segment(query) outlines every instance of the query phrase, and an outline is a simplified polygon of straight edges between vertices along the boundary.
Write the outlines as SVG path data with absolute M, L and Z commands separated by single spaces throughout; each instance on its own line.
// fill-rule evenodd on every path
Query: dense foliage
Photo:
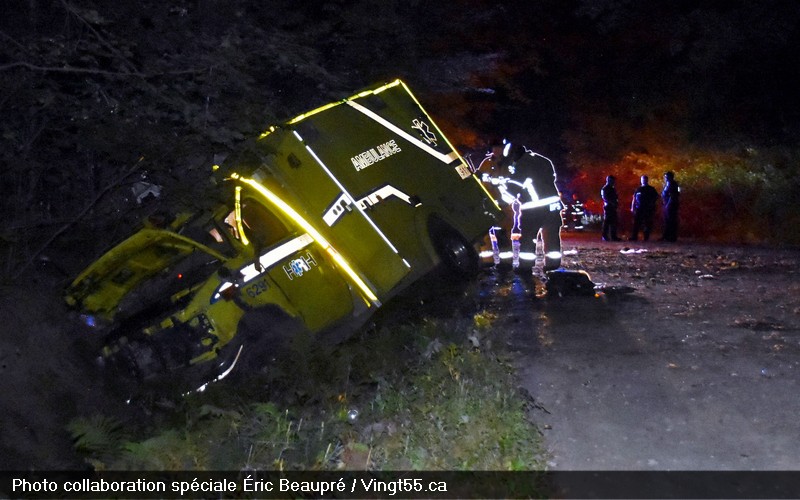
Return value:
M 399 76 L 408 80 L 460 148 L 481 148 L 492 135 L 512 135 L 554 159 L 561 170 L 565 189 L 592 201 L 608 170 L 633 178 L 630 156 L 657 163 L 656 179 L 664 165 L 674 167 L 684 179 L 687 211 L 698 207 L 728 210 L 754 239 L 799 240 L 785 223 L 785 207 L 795 201 L 799 95 L 794 91 L 800 78 L 798 10 L 784 2 L 635 2 L 600 0 L 501 2 L 466 0 L 453 2 L 316 0 L 311 2 L 223 0 L 109 2 L 91 0 L 35 0 L 8 5 L 0 22 L 0 98 L 3 175 L 0 181 L 4 219 L 0 228 L 5 276 L 16 274 L 52 242 L 85 241 L 87 229 L 105 235 L 89 245 L 103 246 L 118 234 L 97 229 L 123 230 L 151 208 L 139 206 L 130 188 L 139 180 L 162 186 L 171 200 L 191 204 L 207 187 L 208 167 L 269 124 L 374 83 Z M 688 211 L 684 229 L 698 233 Z
M 603 213 L 597 194 L 606 174 L 615 175 L 620 199 L 620 230 L 623 235 L 632 227 L 632 217 L 629 211 L 633 192 L 638 185 L 641 174 L 649 176 L 651 184 L 660 191 L 664 187 L 663 172 L 673 171 L 681 187 L 681 234 L 709 240 L 738 243 L 764 243 L 797 245 L 800 241 L 800 216 L 796 209 L 800 199 L 800 178 L 797 174 L 800 163 L 800 151 L 796 148 L 775 147 L 762 149 L 743 146 L 726 150 L 687 148 L 670 150 L 655 154 L 630 152 L 614 162 L 600 163 L 585 169 L 571 179 L 571 188 L 580 193 L 587 193 L 587 209 L 595 213 Z M 661 228 L 657 223 L 656 230 L 659 236 Z

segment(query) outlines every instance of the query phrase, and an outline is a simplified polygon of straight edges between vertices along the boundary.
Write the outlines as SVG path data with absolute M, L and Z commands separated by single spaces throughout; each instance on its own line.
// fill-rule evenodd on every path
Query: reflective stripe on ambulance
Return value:
M 265 272 L 276 264 L 284 259 L 308 246 L 314 242 L 312 236 L 306 233 L 264 253 L 258 259 L 258 268 L 254 262 L 238 270 L 242 278 L 242 283 L 247 283 Z M 211 303 L 218 301 L 221 296 L 221 293 L 233 286 L 239 286 L 229 281 L 225 281 L 220 286 L 212 297 Z
M 294 136 L 302 143 L 307 151 L 314 159 L 317 163 L 342 192 L 342 194 L 339 199 L 346 206 L 355 206 L 357 210 L 360 214 L 393 252 L 394 253 L 400 255 L 397 249 L 394 245 L 377 225 L 365 212 L 361 204 L 357 203 L 353 197 L 339 180 L 309 145 L 305 144 L 302 138 L 297 131 L 293 131 Z M 402 259 L 405 266 L 410 269 L 410 266 L 406 260 Z
M 413 206 L 418 206 L 420 202 L 395 187 L 387 184 L 379 188 L 358 200 L 354 202 L 360 209 L 365 210 L 391 197 L 396 197 L 406 203 Z M 332 226 L 347 212 L 351 212 L 353 204 L 345 193 L 342 193 L 330 206 L 323 215 L 323 219 L 328 226 Z

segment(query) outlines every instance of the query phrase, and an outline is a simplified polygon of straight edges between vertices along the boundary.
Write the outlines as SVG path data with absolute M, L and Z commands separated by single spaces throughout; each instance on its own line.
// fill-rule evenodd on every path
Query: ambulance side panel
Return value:
M 265 166 L 275 177 L 280 187 L 282 195 L 287 201 L 292 200 L 292 204 L 352 265 L 379 298 L 387 297 L 392 290 L 408 273 L 410 268 L 391 243 L 378 229 L 365 212 L 357 210 L 349 200 L 342 188 L 300 139 L 291 131 L 279 130 L 258 141 L 258 147 L 269 161 Z M 325 222 L 326 215 L 335 212 L 344 214 L 332 225 Z
M 497 209 L 429 117 L 402 85 L 395 85 L 377 93 L 367 93 L 304 119 L 292 126 L 308 147 L 333 174 L 349 194 L 394 245 L 398 251 L 415 269 L 426 272 L 432 264 L 428 228 L 429 219 L 434 215 L 456 230 L 469 242 L 482 237 L 492 225 Z M 355 216 L 354 211 L 328 215 L 334 225 L 345 224 Z

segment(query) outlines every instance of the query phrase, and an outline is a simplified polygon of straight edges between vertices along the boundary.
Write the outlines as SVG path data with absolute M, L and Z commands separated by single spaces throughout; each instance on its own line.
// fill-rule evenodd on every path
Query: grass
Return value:
M 93 416 L 72 421 L 68 428 L 75 439 L 76 448 L 95 469 L 150 470 L 544 470 L 543 452 L 538 430 L 526 415 L 527 396 L 518 392 L 511 366 L 489 340 L 496 335 L 491 314 L 477 314 L 470 320 L 423 319 L 413 323 L 362 332 L 359 337 L 335 348 L 324 348 L 299 337 L 289 359 L 266 372 L 216 384 L 203 393 L 187 397 L 155 415 L 131 437 L 112 418 Z

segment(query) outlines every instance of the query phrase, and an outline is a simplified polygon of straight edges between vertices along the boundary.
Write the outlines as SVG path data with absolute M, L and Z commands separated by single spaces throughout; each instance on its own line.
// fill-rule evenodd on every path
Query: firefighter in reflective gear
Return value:
M 493 262 L 495 266 L 501 264 L 501 256 L 499 234 L 511 234 L 514 223 L 514 211 L 512 204 L 503 202 L 501 192 L 497 189 L 490 189 L 492 195 L 498 202 L 503 212 L 504 216 L 498 223 L 500 225 L 491 227 L 489 231 L 489 235 L 492 251 Z M 502 145 L 493 145 L 489 151 L 487 152 L 477 168 L 473 169 L 476 174 L 480 175 L 482 181 L 495 187 L 503 184 L 500 180 L 503 176 L 502 166 L 500 164 L 503 149 Z M 491 144 L 500 144 L 498 141 Z
M 573 194 L 570 201 L 562 203 L 566 206 L 562 211 L 563 229 L 571 229 L 576 231 L 580 231 L 584 229 L 583 222 L 583 218 L 585 214 L 584 204 L 580 200 L 577 194 Z
M 561 215 L 562 205 L 556 183 L 556 176 L 553 164 L 548 158 L 528 150 L 522 146 L 507 144 L 493 147 L 491 162 L 485 162 L 481 169 L 483 181 L 493 184 L 499 192 L 502 202 L 510 213 L 511 225 L 512 265 L 516 270 L 520 265 L 520 252 L 527 251 L 535 254 L 537 239 L 541 236 L 544 255 L 543 271 L 547 271 L 559 268 L 561 264 L 561 244 L 560 231 L 562 222 Z

